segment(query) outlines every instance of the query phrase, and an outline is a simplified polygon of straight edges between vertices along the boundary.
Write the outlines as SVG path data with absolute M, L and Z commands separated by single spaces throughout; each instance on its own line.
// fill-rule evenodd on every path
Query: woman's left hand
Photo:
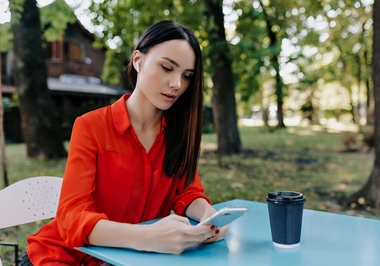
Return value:
M 202 242 L 202 244 L 204 244 L 218 241 L 223 239 L 226 235 L 229 229 L 228 225 L 221 227 L 216 227 L 215 230 L 215 235 Z M 200 222 L 206 219 L 216 213 L 216 210 L 212 208 L 213 209 L 211 209 L 203 215 L 200 221 Z
M 218 241 L 223 239 L 226 235 L 228 231 L 228 225 L 226 225 L 226 226 L 218 228 L 216 228 L 215 235 L 215 236 L 209 238 L 201 243 L 202 244 L 204 244 Z
M 197 198 L 189 205 L 186 212 L 186 216 L 194 220 L 202 222 L 203 221 L 211 216 L 217 212 L 205 199 L 201 198 Z M 218 241 L 224 238 L 226 235 L 228 231 L 228 227 L 227 225 L 219 228 L 215 228 L 215 235 L 209 238 L 202 242 L 203 243 L 209 243 Z M 210 226 L 212 226 L 211 223 Z

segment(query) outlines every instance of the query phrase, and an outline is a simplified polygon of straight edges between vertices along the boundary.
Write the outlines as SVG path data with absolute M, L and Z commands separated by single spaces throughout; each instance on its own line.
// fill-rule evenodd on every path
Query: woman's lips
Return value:
M 166 98 L 171 101 L 175 100 L 176 96 L 172 94 L 166 94 L 162 93 L 162 95 Z

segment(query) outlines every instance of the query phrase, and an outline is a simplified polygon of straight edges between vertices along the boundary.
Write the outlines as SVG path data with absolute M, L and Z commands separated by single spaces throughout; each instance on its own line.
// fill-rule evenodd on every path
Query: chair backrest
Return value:
M 38 221 L 55 217 L 57 209 L 62 182 L 62 177 L 46 176 L 38 176 L 25 179 L 12 184 L 4 189 L 0 190 L 0 229 L 27 223 Z

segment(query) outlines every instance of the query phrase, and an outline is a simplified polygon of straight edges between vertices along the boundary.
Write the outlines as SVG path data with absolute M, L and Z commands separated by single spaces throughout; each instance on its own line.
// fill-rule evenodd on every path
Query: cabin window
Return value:
M 53 61 L 58 61 L 58 62 L 63 60 L 63 42 L 61 41 L 56 41 L 52 42 L 46 43 L 45 52 L 45 58 L 49 59 Z

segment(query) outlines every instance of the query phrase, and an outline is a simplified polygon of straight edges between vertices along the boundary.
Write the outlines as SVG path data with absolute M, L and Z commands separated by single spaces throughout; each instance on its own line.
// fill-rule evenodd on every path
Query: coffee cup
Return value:
M 272 238 L 274 246 L 281 248 L 294 248 L 300 246 L 303 210 L 305 199 L 304 195 L 302 193 L 291 191 L 280 191 L 268 193 L 266 199 L 268 207 L 270 223 Z

